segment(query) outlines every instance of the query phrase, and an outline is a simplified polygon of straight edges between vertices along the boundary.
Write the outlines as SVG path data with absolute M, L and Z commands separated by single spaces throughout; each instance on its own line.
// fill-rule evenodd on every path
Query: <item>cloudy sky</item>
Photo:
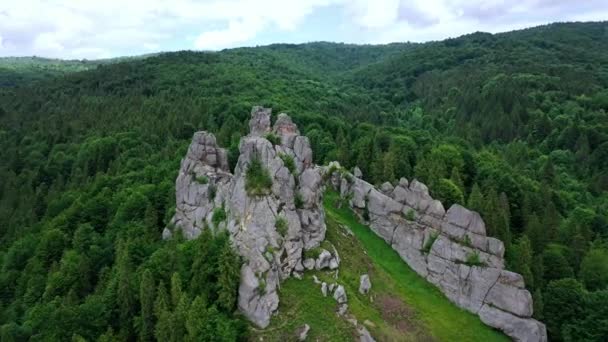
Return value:
M 216 50 L 240 46 L 251 46 L 282 42 L 296 43 L 322 40 L 355 43 L 385 43 L 399 41 L 425 41 L 442 39 L 476 31 L 500 32 L 558 21 L 575 21 L 608 20 L 608 0 L 370 0 L 152 0 L 0 0 L 0 56 L 38 56 L 93 59 L 171 50 Z

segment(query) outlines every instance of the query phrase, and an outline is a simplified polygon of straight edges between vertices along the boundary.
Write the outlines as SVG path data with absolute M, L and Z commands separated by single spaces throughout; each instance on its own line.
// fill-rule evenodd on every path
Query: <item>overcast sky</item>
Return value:
M 409 41 L 417 42 L 442 39 L 476 31 L 501 32 L 559 21 L 587 21 L 608 20 L 608 0 L 374 0 L 370 1 L 354 0 L 132 0 L 0 0 L 0 56 L 36 56 L 94 59 L 172 50 L 216 50 L 233 47 L 262 45 L 279 42 L 297 43 L 322 40 L 355 43 L 381 43 Z

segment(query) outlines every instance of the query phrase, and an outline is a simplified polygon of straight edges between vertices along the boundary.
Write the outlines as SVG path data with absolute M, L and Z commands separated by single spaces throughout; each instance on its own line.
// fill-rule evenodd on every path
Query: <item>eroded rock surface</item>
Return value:
M 277 311 L 279 300 L 278 291 L 281 281 L 293 275 L 300 275 L 305 267 L 302 263 L 302 251 L 318 247 L 325 237 L 325 216 L 322 205 L 323 184 L 320 169 L 312 164 L 312 152 L 308 138 L 300 135 L 296 126 L 286 114 L 279 114 L 275 124 L 271 127 L 271 109 L 254 106 L 251 113 L 250 134 L 242 138 L 239 147 L 240 154 L 233 174 L 229 169 L 226 151 L 218 146 L 212 133 L 196 132 L 187 153 L 182 161 L 176 184 L 176 212 L 170 224 L 163 233 L 163 238 L 169 238 L 179 232 L 189 239 L 197 238 L 204 229 L 227 230 L 236 249 L 243 258 L 238 303 L 239 308 L 252 322 L 261 327 L 267 327 L 273 312 Z M 246 189 L 246 176 L 248 168 L 254 160 L 258 161 L 271 177 L 272 185 L 264 194 L 250 195 Z M 222 222 L 214 224 L 213 213 L 221 210 L 225 212 L 226 219 Z M 280 138 L 280 143 L 274 146 L 266 137 L 270 132 Z M 306 268 L 313 267 L 308 260 Z M 336 267 L 334 263 L 327 267 Z
M 484 323 L 500 330 L 515 340 L 535 342 L 548 340 L 544 324 L 531 318 L 533 305 L 530 293 L 525 289 L 523 279 L 520 275 L 504 269 L 504 245 L 500 240 L 486 236 L 485 225 L 479 214 L 456 204 L 446 211 L 441 202 L 432 198 L 426 185 L 416 180 L 410 182 L 403 177 L 396 186 L 386 182 L 378 189 L 358 177 L 343 170 L 334 163 L 329 166 L 332 170 L 331 183 L 349 202 L 350 206 L 363 217 L 369 218 L 369 227 L 390 245 L 413 270 L 436 286 L 456 305 L 478 315 Z

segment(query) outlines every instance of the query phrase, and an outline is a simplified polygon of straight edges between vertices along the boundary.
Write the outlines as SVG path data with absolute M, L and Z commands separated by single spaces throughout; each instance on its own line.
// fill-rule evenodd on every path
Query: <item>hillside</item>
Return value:
M 358 165 L 367 181 L 377 184 L 402 177 L 421 179 L 446 206 L 458 202 L 482 213 L 489 234 L 505 241 L 507 268 L 522 274 L 535 302 L 534 317 L 546 323 L 551 340 L 603 340 L 607 335 L 604 322 L 608 280 L 608 215 L 608 22 L 555 24 L 495 35 L 476 33 L 440 42 L 363 46 L 322 43 L 232 49 L 214 53 L 184 51 L 101 65 L 85 71 L 76 66 L 58 76 L 52 71 L 30 83 L 36 68 L 14 69 L 0 76 L 0 175 L 0 320 L 2 340 L 70 338 L 75 334 L 91 341 L 99 336 L 133 338 L 139 335 L 140 317 L 157 298 L 141 294 L 180 288 L 190 302 L 204 291 L 210 304 L 218 295 L 217 285 L 209 289 L 189 285 L 194 263 L 206 274 L 213 273 L 196 263 L 197 243 L 164 243 L 160 234 L 173 215 L 175 200 L 174 183 L 181 159 L 195 130 L 214 131 L 220 146 L 227 147 L 229 165 L 235 167 L 240 137 L 246 135 L 249 109 L 254 105 L 273 107 L 275 113 L 288 112 L 310 140 L 316 164 L 337 160 L 348 169 Z M 213 324 L 243 332 L 242 321 L 229 309 L 218 306 L 223 318 Z M 428 327 L 432 336 L 441 336 L 440 328 Z M 210 254 L 217 259 L 223 250 L 219 246 Z M 181 295 L 168 307 L 178 306 Z

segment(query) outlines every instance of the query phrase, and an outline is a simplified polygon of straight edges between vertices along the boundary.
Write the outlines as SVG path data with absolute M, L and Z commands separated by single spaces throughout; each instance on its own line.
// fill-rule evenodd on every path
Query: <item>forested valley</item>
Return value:
M 359 45 L 329 43 L 283 44 L 209 52 L 182 51 L 98 64 L 84 68 L 67 63 L 66 70 L 33 76 L 31 69 L 10 67 L 16 60 L 0 60 L 0 337 L 1 341 L 236 340 L 247 339 L 247 322 L 235 312 L 240 262 L 226 235 L 204 234 L 200 239 L 162 241 L 161 232 L 172 216 L 175 204 L 175 177 L 194 131 L 213 131 L 220 146 L 227 147 L 232 168 L 236 161 L 240 137 L 246 134 L 249 111 L 256 104 L 274 108 L 273 114 L 288 112 L 312 144 L 316 164 L 337 160 L 348 169 L 358 165 L 367 181 L 377 184 L 405 177 L 426 182 L 433 196 L 447 205 L 460 203 L 482 214 L 490 235 L 505 241 L 508 268 L 523 275 L 534 300 L 534 317 L 546 324 L 551 341 L 599 341 L 608 339 L 608 22 L 554 24 L 501 34 L 475 33 L 438 42 Z

